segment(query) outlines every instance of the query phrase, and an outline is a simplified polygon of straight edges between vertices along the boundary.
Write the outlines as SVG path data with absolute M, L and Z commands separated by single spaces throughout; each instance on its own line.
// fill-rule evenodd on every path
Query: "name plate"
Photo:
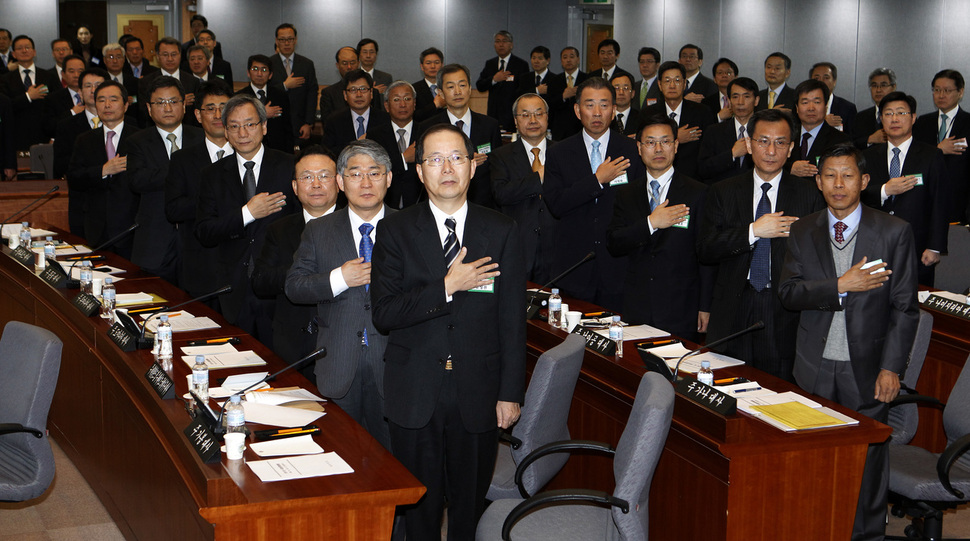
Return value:
M 86 293 L 81 293 L 73 299 L 72 304 L 80 310 L 86 317 L 90 317 L 100 312 L 101 303 L 97 298 L 90 294 Z
M 578 334 L 584 338 L 586 342 L 586 347 L 605 356 L 614 356 L 616 353 L 616 344 L 611 340 L 595 332 L 580 325 L 576 325 L 578 326 L 573 330 L 573 334 Z
M 970 320 L 970 304 L 963 303 L 935 295 L 931 294 L 923 304 L 924 306 L 966 320 Z
M 44 271 L 40 274 L 40 278 L 45 282 L 55 288 L 61 289 L 67 287 L 68 278 L 56 266 L 47 266 Z
M 677 383 L 676 391 L 692 401 L 710 410 L 725 416 L 732 415 L 736 412 L 737 404 L 737 399 L 722 392 L 713 387 L 703 384 L 692 378 L 683 378 Z
M 219 443 L 204 422 L 197 417 L 192 423 L 183 430 L 184 433 L 203 462 L 209 464 L 221 461 L 221 452 Z
M 32 268 L 34 267 L 35 255 L 32 251 L 22 246 L 18 246 L 11 254 L 12 257 L 23 265 Z
M 131 352 L 137 350 L 137 336 L 133 336 L 124 326 L 117 322 L 115 322 L 109 329 L 107 334 L 112 341 L 124 352 Z
M 151 385 L 160 398 L 164 400 L 175 399 L 174 382 L 163 368 L 155 361 L 149 370 L 145 373 L 145 377 Z

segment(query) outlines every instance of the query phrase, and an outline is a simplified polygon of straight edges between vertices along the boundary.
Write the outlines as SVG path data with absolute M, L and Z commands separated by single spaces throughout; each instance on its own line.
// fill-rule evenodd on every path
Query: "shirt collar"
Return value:
M 674 173 L 674 167 L 672 166 L 658 178 L 653 178 L 648 171 L 647 174 L 647 183 L 649 187 L 650 181 L 654 180 L 658 181 L 660 185 L 660 190 L 662 194 L 664 188 L 671 180 Z
M 609 144 L 610 134 L 610 130 L 606 130 L 600 137 L 597 141 L 601 142 L 601 153 L 606 151 Z M 594 138 L 590 135 L 589 135 L 584 128 L 581 132 L 585 145 L 588 151 L 590 149 Z
M 451 111 L 446 109 L 447 113 L 450 123 L 454 125 L 459 120 L 463 120 L 465 124 L 470 130 L 470 126 L 472 119 L 470 106 L 461 118 L 454 116 Z
M 900 148 L 901 154 L 906 154 L 912 143 L 913 139 L 912 134 L 907 140 L 902 143 L 897 147 L 890 142 L 888 143 L 887 147 L 887 151 L 891 157 L 892 154 L 892 148 Z
M 244 169 L 245 168 L 244 164 L 248 161 L 252 161 L 256 163 L 258 167 L 261 163 L 265 153 L 265 145 L 261 144 L 259 149 L 255 155 L 249 160 L 245 159 L 239 153 L 235 153 L 237 164 L 240 169 Z
M 325 211 L 321 216 L 317 217 L 312 216 L 304 207 L 302 210 L 304 219 L 304 223 L 308 223 L 312 220 L 325 216 L 329 215 L 335 212 L 336 208 L 336 204 L 332 204 L 330 208 Z M 353 223 L 353 218 L 354 214 L 351 212 L 351 220 Z
M 267 93 L 268 96 L 268 88 L 267 90 L 268 85 L 263 85 L 265 86 L 261 88 L 256 87 L 251 81 L 250 86 L 258 98 L 259 94 L 257 93 L 261 90 Z
M 952 120 L 959 112 L 959 103 L 950 110 L 948 111 L 939 111 L 939 114 L 946 114 L 948 119 L 948 120 Z
M 156 126 L 156 129 L 163 141 L 168 145 L 168 141 L 167 138 L 170 133 L 175 133 L 177 142 L 182 141 L 182 124 L 180 124 L 171 132 L 166 131 Z
M 667 117 L 669 117 L 671 113 L 676 113 L 676 121 L 679 125 L 681 119 L 681 115 L 684 101 L 682 98 L 676 109 L 671 109 L 669 105 L 665 100 L 664 103 Z
M 762 183 L 767 182 L 771 184 L 773 189 L 777 189 L 783 171 L 779 171 L 775 176 L 770 179 L 765 179 L 761 178 L 757 171 L 758 170 L 753 170 L 753 177 L 755 181 L 755 189 L 761 191 L 760 187 Z
M 385 207 L 382 205 L 376 215 L 371 219 L 366 221 L 355 212 L 349 206 L 347 207 L 350 223 L 353 230 L 359 232 L 360 226 L 364 223 L 370 223 L 376 230 L 379 221 L 383 219 L 385 214 Z M 328 212 L 328 214 L 334 211 L 336 204 Z
M 855 233 L 861 220 L 862 208 L 861 202 L 859 203 L 852 213 L 844 219 L 840 220 L 838 219 L 832 214 L 829 208 L 827 212 L 829 231 L 830 236 L 834 236 L 834 225 L 840 221 L 846 225 L 844 236 L 847 237 Z
M 807 130 L 803 127 L 801 128 L 800 133 L 799 141 L 796 142 L 796 146 L 801 144 L 801 140 L 805 133 L 811 134 L 811 139 L 813 140 L 817 137 L 819 132 L 821 128 L 824 123 L 824 119 L 823 122 L 816 126 L 811 130 Z
M 217 156 L 217 152 L 221 150 L 225 151 L 223 157 L 224 158 L 235 153 L 228 141 L 221 147 L 218 146 L 206 137 L 204 137 L 205 145 L 211 162 L 215 163 Z
M 161 71 L 161 75 L 166 76 L 170 76 L 178 79 L 179 75 L 178 70 L 174 73 L 170 73 L 166 71 L 166 70 L 162 68 Z

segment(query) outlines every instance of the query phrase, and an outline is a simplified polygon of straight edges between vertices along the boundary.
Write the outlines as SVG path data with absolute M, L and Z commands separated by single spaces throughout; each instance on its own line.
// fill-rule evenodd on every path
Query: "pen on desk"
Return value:
M 639 345 L 646 347 L 658 347 L 678 343 L 678 340 L 672 339 L 666 339 L 664 340 L 658 340 L 645 342 Z
M 743 378 L 737 377 L 727 378 L 713 381 L 715 385 L 723 385 L 735 383 L 742 383 L 748 381 Z
M 236 345 L 240 343 L 240 337 L 224 337 L 222 338 L 217 338 L 202 340 L 196 340 L 188 342 L 187 346 L 200 346 L 222 344 L 227 343 Z
M 762 387 L 753 387 L 751 388 L 747 388 L 733 391 L 734 393 L 735 394 L 747 392 L 754 391 L 762 390 Z
M 583 318 L 592 318 L 605 317 L 615 315 L 611 312 L 605 311 L 601 311 L 597 312 L 584 313 Z

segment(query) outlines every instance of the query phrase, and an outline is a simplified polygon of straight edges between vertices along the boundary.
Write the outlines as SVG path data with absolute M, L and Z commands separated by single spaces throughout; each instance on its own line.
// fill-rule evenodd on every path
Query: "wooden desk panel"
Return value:
M 0 183 L 0 221 L 21 209 L 48 191 L 55 185 L 59 186 L 59 190 L 49 196 L 47 200 L 40 202 L 33 206 L 31 211 L 24 215 L 17 218 L 18 222 L 26 220 L 31 223 L 40 222 L 52 225 L 63 230 L 68 230 L 68 202 L 69 194 L 66 180 L 37 180 L 33 181 L 24 181 L 4 182 Z

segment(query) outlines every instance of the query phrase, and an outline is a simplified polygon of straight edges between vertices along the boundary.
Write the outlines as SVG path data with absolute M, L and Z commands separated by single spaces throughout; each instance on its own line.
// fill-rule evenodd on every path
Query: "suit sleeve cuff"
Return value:
M 255 221 L 255 218 L 249 210 L 247 205 L 242 206 L 242 211 L 243 225 L 244 227 Z
M 334 297 L 336 297 L 348 289 L 350 288 L 346 283 L 342 275 L 341 267 L 337 267 L 331 271 L 329 276 L 331 288 Z

